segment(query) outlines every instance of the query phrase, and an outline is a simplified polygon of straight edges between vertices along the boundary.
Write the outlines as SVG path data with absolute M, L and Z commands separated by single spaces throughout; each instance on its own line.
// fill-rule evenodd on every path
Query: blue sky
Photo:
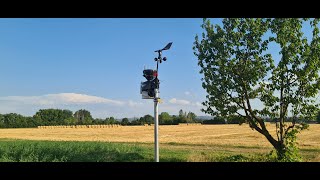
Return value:
M 74 19 L 70 18 L 50 19 L 45 18 L 29 19 L 2 19 L 0 22 L 0 114 L 13 112 L 31 116 L 40 109 L 49 108 L 57 108 L 73 110 L 86 109 L 90 111 L 94 117 L 103 118 L 113 116 L 117 118 L 130 117 L 138 117 L 148 114 L 153 114 L 153 104 L 152 100 L 141 99 L 140 90 L 140 83 L 145 80 L 142 74 L 144 67 L 155 68 L 156 63 L 153 59 L 158 55 L 154 51 L 163 47 L 169 42 L 173 42 L 171 49 L 163 53 L 169 60 L 159 65 L 160 95 L 164 102 L 159 107 L 159 112 L 168 112 L 176 115 L 180 109 L 193 112 L 199 115 L 206 115 L 200 111 L 206 94 L 201 85 L 201 75 L 192 49 L 194 40 L 196 34 L 201 35 L 202 31 L 202 18 L 143 18 L 139 19 L 105 18 L 78 18 Z M 275 46 L 269 49 L 277 62 L 280 57 Z M 211 22 L 221 24 L 221 19 L 212 19 Z M 305 36 L 310 37 L 310 30 Z M 255 106 L 262 106 L 256 102 Z
M 100 18 L 96 19 L 53 19 L 40 18 L 36 19 L 0 19 L 0 82 L 1 86 L 0 95 L 0 113 L 16 112 L 25 115 L 33 115 L 39 108 L 66 108 L 74 111 L 83 108 L 90 110 L 94 117 L 106 117 L 113 116 L 118 118 L 140 116 L 153 113 L 152 100 L 142 100 L 140 93 L 140 82 L 145 80 L 142 73 L 144 67 L 155 68 L 154 56 L 158 55 L 154 51 L 163 47 L 169 42 L 173 42 L 171 49 L 163 53 L 169 60 L 159 65 L 160 95 L 164 102 L 159 108 L 160 112 L 167 111 L 171 114 L 178 114 L 179 109 L 194 112 L 198 115 L 205 115 L 200 112 L 201 107 L 200 103 L 205 99 L 205 92 L 201 86 L 201 75 L 197 72 L 201 69 L 197 66 L 197 60 L 192 51 L 195 34 L 201 34 L 202 30 L 200 26 L 202 22 L 201 18 L 192 19 L 188 18 L 174 19 L 169 18 L 159 19 L 149 18 L 145 19 L 123 19 L 119 18 L 113 19 Z M 113 105 L 112 101 L 121 103 Z

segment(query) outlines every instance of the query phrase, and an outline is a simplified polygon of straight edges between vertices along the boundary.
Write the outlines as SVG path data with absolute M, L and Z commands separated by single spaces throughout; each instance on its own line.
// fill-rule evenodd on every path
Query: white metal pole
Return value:
M 155 162 L 159 162 L 159 150 L 158 133 L 158 89 L 155 89 L 154 107 L 154 135 L 155 151 Z

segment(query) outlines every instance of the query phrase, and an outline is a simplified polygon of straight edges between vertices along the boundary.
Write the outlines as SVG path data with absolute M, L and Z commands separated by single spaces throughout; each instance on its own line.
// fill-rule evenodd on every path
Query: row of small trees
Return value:
M 163 112 L 159 114 L 159 124 L 162 125 L 176 125 L 180 123 L 191 123 L 198 122 L 198 120 L 196 118 L 196 114 L 195 114 L 192 112 L 184 112 L 183 110 L 179 110 L 179 115 L 171 115 L 167 112 Z M 153 124 L 154 120 L 154 117 L 150 115 L 145 115 L 145 116 L 138 118 L 140 119 L 135 119 L 130 122 L 129 122 L 128 118 L 123 118 L 121 122 L 122 125 L 134 125 Z
M 210 120 L 206 120 L 202 121 L 202 124 L 241 124 L 245 122 L 245 120 L 240 116 L 235 115 L 231 115 L 226 118 L 219 116 L 217 116 Z
M 227 117 L 225 117 L 217 116 L 212 119 L 208 120 L 204 120 L 200 123 L 205 124 L 241 124 L 246 123 L 246 119 L 241 116 L 235 115 L 231 115 Z M 289 117 L 286 118 L 285 122 L 291 122 L 295 121 L 298 123 L 313 123 L 317 122 L 320 123 L 320 110 L 316 118 L 310 119 L 299 118 Z M 268 122 L 275 123 L 279 121 L 278 119 L 273 119 L 268 117 L 264 117 L 264 122 Z
M 40 109 L 35 115 L 31 117 L 23 116 L 19 114 L 15 113 L 4 114 L 0 114 L 0 128 L 22 128 L 42 126 L 68 125 L 78 125 L 99 124 L 120 124 L 114 117 L 110 117 L 103 119 L 95 119 L 92 117 L 90 112 L 84 109 L 79 110 L 74 113 L 70 110 L 54 109 Z
M 108 117 L 104 119 L 98 118 L 93 118 L 88 110 L 83 109 L 79 110 L 74 113 L 70 110 L 52 109 L 40 109 L 35 115 L 31 117 L 23 116 L 19 114 L 14 113 L 4 114 L 0 114 L 0 128 L 24 128 L 41 126 L 64 125 L 82 125 L 111 124 L 132 125 L 136 125 L 153 124 L 155 118 L 149 114 L 139 118 L 135 118 L 131 121 L 127 118 L 123 118 L 118 120 L 113 117 Z M 244 120 L 243 117 L 235 115 L 231 115 L 225 118 L 223 117 L 217 116 L 209 120 L 205 120 L 197 119 L 197 115 L 192 112 L 185 112 L 182 110 L 180 110 L 178 115 L 171 115 L 167 112 L 160 113 L 159 118 L 159 124 L 164 125 L 176 125 L 180 123 L 191 123 L 214 124 L 241 124 L 245 122 L 245 118 Z M 276 122 L 276 119 L 265 118 L 265 122 Z M 297 119 L 298 122 L 307 122 L 311 121 L 316 122 L 313 120 Z M 320 124 L 320 110 L 319 112 L 316 121 Z M 291 117 L 289 117 L 286 122 L 290 122 L 294 119 Z
M 108 117 L 104 119 L 98 118 L 93 118 L 88 110 L 82 109 L 79 110 L 74 113 L 70 110 L 54 109 L 40 109 L 35 115 L 31 117 L 23 116 L 19 114 L 15 113 L 4 114 L 0 114 L 0 128 L 24 128 L 42 126 L 68 125 L 91 125 L 102 124 L 100 125 L 109 124 L 134 125 L 153 124 L 154 117 L 150 115 L 146 115 L 142 117 L 129 121 L 128 117 L 118 120 L 113 117 Z M 196 115 L 191 112 L 187 113 L 180 109 L 178 117 L 174 115 L 172 116 L 166 112 L 162 112 L 159 116 L 159 124 L 169 124 L 190 123 L 195 122 Z

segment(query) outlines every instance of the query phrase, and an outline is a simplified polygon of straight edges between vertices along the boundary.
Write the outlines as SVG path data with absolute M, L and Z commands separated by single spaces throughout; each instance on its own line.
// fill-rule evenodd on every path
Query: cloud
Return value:
M 169 100 L 169 103 L 180 105 L 187 105 L 191 104 L 190 101 L 184 100 L 179 100 L 175 98 L 173 98 Z
M 139 102 L 135 102 L 131 100 L 129 100 L 128 103 L 129 106 L 133 107 L 137 107 L 143 105 L 143 103 Z
M 104 118 L 112 116 L 116 118 L 133 117 L 140 117 L 147 114 L 153 115 L 154 106 L 153 105 L 153 100 L 142 100 L 140 99 L 136 101 L 132 100 L 119 100 L 83 94 L 71 93 L 60 93 L 56 94 L 51 94 L 36 96 L 14 96 L 0 97 L 0 114 L 13 113 L 17 113 L 28 116 L 32 116 L 40 109 L 56 108 L 61 109 L 67 109 L 74 112 L 80 109 L 85 109 L 89 110 L 94 118 Z M 200 102 L 194 102 L 182 99 L 173 98 L 168 100 L 163 99 L 163 103 L 159 103 L 159 112 L 167 112 L 172 115 L 177 115 L 180 109 L 188 112 L 190 111 L 195 113 L 198 115 L 205 115 L 200 110 L 202 106 Z
M 184 95 L 188 97 L 194 98 L 198 97 L 196 96 L 198 95 L 193 92 L 189 91 L 185 91 L 184 94 Z
M 169 100 L 170 105 L 171 104 L 183 106 L 190 106 L 200 107 L 204 106 L 200 103 L 202 102 L 193 102 L 186 100 L 173 98 Z
M 120 105 L 124 105 L 125 103 L 121 101 L 113 100 L 100 97 L 82 94 L 70 93 L 62 93 L 58 94 L 50 94 L 39 96 L 16 96 L 0 97 L 0 101 L 9 101 L 26 104 L 37 105 L 57 105 L 62 104 L 66 105 L 71 104 L 97 104 L 101 103 L 106 104 Z
M 203 106 L 202 103 L 198 102 L 197 103 L 196 101 L 195 106 L 199 106 L 199 107 Z

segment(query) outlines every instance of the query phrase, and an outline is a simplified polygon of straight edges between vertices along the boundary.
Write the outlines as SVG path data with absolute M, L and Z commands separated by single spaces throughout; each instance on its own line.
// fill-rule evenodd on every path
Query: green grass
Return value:
M 48 141 L 40 141 L 18 140 L 15 141 L 0 141 L 0 161 L 5 162 L 111 162 L 134 161 L 143 161 L 146 157 L 141 154 L 144 154 L 145 149 L 134 145 L 124 145 L 112 143 L 88 142 L 70 142 Z
M 45 141 L 23 140 L 0 139 L 0 162 L 152 162 L 154 157 L 154 148 L 152 143 L 117 143 L 95 142 L 61 141 Z M 171 143 L 160 144 L 160 161 L 163 162 L 259 162 L 272 161 L 266 157 L 268 150 L 262 153 L 259 147 L 215 146 L 195 146 L 187 144 Z M 309 158 L 313 158 L 320 153 L 320 150 L 306 150 L 301 151 Z

